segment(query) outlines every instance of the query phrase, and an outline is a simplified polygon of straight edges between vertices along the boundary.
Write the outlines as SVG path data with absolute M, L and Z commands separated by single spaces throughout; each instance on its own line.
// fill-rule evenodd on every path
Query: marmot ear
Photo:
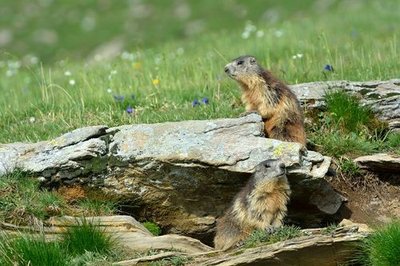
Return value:
M 256 62 L 256 59 L 253 57 L 250 58 L 250 63 L 253 64 L 257 63 Z

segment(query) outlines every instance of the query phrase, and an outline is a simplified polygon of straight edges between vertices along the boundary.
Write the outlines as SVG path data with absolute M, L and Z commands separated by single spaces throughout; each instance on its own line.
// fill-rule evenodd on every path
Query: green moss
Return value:
M 148 221 L 147 221 L 143 223 L 143 226 L 148 230 L 155 236 L 157 236 L 161 234 L 161 229 L 156 223 Z

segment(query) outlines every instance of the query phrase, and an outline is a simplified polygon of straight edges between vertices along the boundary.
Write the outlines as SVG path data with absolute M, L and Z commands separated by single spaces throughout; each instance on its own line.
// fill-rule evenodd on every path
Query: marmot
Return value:
M 246 112 L 257 112 L 262 116 L 264 123 L 264 129 L 266 137 L 286 141 L 298 142 L 306 146 L 306 136 L 304 128 L 304 117 L 298 100 L 295 95 L 283 82 L 276 78 L 268 71 L 261 67 L 253 56 L 242 56 L 235 59 L 230 63 L 225 66 L 225 72 L 233 79 L 239 83 L 243 91 L 242 100 L 246 105 Z
M 215 248 L 225 250 L 230 248 L 250 235 L 256 229 L 261 229 L 270 230 L 281 226 L 287 211 L 287 205 L 291 192 L 288 181 L 286 177 L 285 165 L 281 162 L 277 160 L 266 160 L 256 166 L 255 172 L 249 180 L 247 184 L 235 197 L 230 207 L 223 216 L 217 220 L 216 235 L 214 239 Z

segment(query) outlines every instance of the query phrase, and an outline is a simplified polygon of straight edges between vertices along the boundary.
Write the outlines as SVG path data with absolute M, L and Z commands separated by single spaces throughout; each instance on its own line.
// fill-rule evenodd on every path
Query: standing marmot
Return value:
M 231 206 L 224 215 L 224 216 L 217 220 L 216 235 L 214 239 L 215 248 L 225 250 L 230 248 L 251 234 L 254 229 L 272 229 L 281 226 L 284 217 L 287 211 L 287 205 L 291 191 L 286 176 L 285 166 L 282 162 L 275 160 L 267 160 L 257 165 L 256 170 L 244 188 L 236 195 Z
M 257 111 L 262 117 L 265 125 L 264 130 L 267 137 L 287 141 L 298 142 L 304 145 L 306 144 L 306 136 L 304 128 L 304 120 L 302 111 L 299 102 L 294 94 L 284 83 L 273 76 L 269 71 L 265 70 L 259 65 L 254 57 L 250 56 L 241 56 L 225 66 L 225 71 L 230 77 L 238 82 L 243 89 L 242 100 L 246 105 L 246 112 Z

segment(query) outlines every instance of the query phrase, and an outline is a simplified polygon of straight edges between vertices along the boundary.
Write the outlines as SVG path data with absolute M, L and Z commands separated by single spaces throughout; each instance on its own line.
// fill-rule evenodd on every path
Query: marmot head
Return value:
M 269 180 L 279 179 L 285 176 L 286 176 L 286 169 L 284 164 L 282 161 L 274 159 L 269 159 L 271 160 L 266 160 L 258 164 L 255 169 L 254 178 L 256 184 Z
M 226 65 L 224 69 L 225 73 L 235 80 L 239 80 L 243 77 L 246 76 L 255 75 L 259 75 L 261 74 L 263 70 L 261 66 L 257 63 L 256 59 L 252 56 L 247 55 L 245 56 L 241 56 L 235 59 L 231 62 Z

